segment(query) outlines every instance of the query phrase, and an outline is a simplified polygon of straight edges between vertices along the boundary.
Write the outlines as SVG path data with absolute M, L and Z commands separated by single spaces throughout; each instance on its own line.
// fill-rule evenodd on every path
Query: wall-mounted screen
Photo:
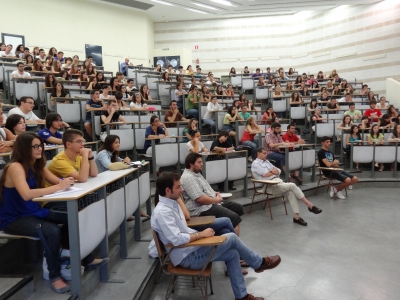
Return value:
M 10 44 L 13 45 L 13 50 L 11 50 L 15 53 L 17 46 L 21 44 L 25 46 L 25 41 L 24 36 L 20 35 L 16 35 L 12 34 L 2 33 L 2 42 L 6 44 L 6 45 Z
M 162 68 L 167 69 L 169 64 L 171 64 L 173 68 L 173 69 L 177 70 L 180 65 L 180 56 L 157 56 L 159 57 L 154 57 L 154 67 L 155 67 L 159 64 L 160 64 Z
M 102 46 L 87 44 L 85 44 L 85 51 L 86 59 L 88 56 L 92 56 L 93 57 L 93 61 L 96 65 L 97 66 L 103 66 L 102 53 Z

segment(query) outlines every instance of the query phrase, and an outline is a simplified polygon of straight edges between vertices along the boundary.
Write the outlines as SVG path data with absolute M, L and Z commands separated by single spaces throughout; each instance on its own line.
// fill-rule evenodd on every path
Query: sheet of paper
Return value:
M 51 194 L 42 197 L 46 198 L 50 198 L 57 197 L 61 195 L 68 194 L 80 191 L 82 191 L 82 189 L 81 188 L 71 187 L 65 190 L 61 190 Z

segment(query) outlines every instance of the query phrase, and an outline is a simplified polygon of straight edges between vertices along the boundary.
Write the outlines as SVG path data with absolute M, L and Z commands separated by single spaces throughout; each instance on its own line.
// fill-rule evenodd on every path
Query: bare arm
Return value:
M 196 202 L 202 205 L 215 204 L 222 202 L 223 199 L 222 198 L 219 192 L 217 193 L 215 198 L 210 197 L 206 195 L 204 195 L 200 197 L 195 200 Z

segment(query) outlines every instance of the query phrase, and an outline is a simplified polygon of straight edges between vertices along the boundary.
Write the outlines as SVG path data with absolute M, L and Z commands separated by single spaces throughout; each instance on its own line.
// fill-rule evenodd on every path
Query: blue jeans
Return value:
M 250 140 L 242 142 L 242 145 L 250 147 L 252 149 L 252 153 L 251 157 L 254 159 L 252 160 L 256 159 L 256 150 L 258 147 L 258 140 L 253 140 L 251 141 Z
M 224 244 L 218 246 L 211 259 L 211 261 L 224 261 L 227 267 L 231 284 L 235 298 L 242 298 L 246 296 L 247 292 L 240 264 L 240 257 L 251 266 L 254 270 L 260 267 L 262 263 L 262 258 L 248 247 L 233 233 L 224 234 L 227 238 Z M 207 259 L 213 248 L 213 246 L 204 246 L 189 254 L 180 264 L 182 267 L 193 269 L 202 269 Z
M 224 234 L 231 233 L 235 233 L 232 223 L 229 218 L 225 217 L 219 217 L 221 218 L 216 218 L 214 222 L 210 224 L 206 225 L 202 225 L 193 227 L 193 229 L 197 230 L 198 231 L 202 231 L 208 228 L 212 228 L 215 232 L 215 236 L 220 236 Z
M 178 106 L 179 113 L 183 114 L 183 101 L 181 100 L 179 101 L 177 101 L 177 108 Z
M 206 119 L 203 119 L 203 121 L 206 125 L 207 124 L 211 126 L 211 129 L 212 133 L 216 133 L 216 129 L 215 122 L 213 119 L 204 118 Z
M 190 110 L 186 110 L 188 111 L 186 112 L 188 116 L 193 116 L 193 118 L 196 118 L 194 119 L 199 120 L 199 113 L 197 109 L 188 109 Z
M 268 154 L 267 159 L 270 160 L 274 160 L 280 163 L 280 166 L 283 167 L 285 166 L 285 155 L 284 153 L 272 152 Z

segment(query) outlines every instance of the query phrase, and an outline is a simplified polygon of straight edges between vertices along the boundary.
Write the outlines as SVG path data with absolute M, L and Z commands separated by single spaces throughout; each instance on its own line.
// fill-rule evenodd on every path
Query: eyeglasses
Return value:
M 44 146 L 41 144 L 34 144 L 36 145 L 32 145 L 32 147 L 34 150 L 38 150 L 39 148 L 43 149 Z
M 83 144 L 87 141 L 84 139 L 83 139 L 82 140 L 72 141 L 69 142 L 73 143 Z
M 34 105 L 36 103 L 32 102 L 26 102 L 27 104 Z
M 56 119 L 58 120 L 54 120 L 54 122 L 63 122 L 62 119 Z

